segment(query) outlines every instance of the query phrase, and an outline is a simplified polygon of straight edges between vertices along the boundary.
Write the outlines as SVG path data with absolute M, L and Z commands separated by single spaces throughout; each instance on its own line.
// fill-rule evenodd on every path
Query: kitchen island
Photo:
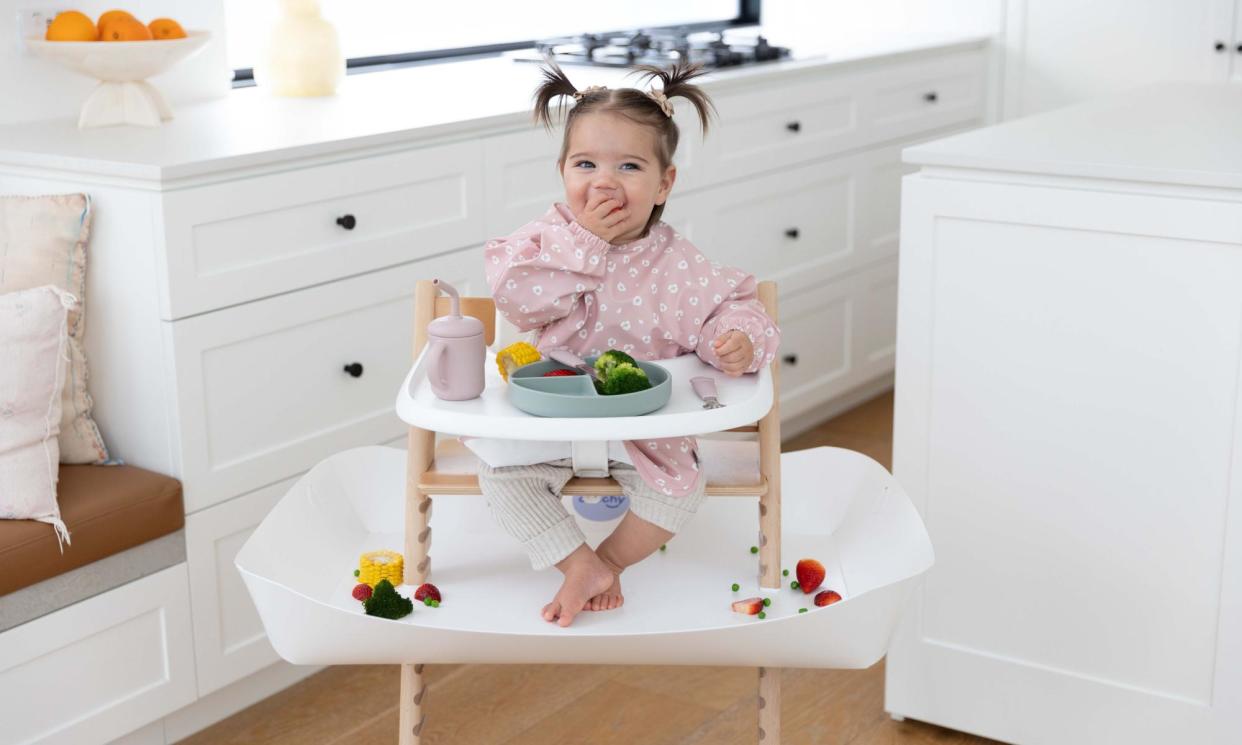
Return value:
M 905 149 L 905 163 L 922 167 L 903 182 L 893 470 L 923 512 L 938 558 L 894 644 L 887 667 L 886 707 L 894 716 L 911 717 L 1013 743 L 1242 743 L 1242 137 L 1242 86 L 1170 83 Z

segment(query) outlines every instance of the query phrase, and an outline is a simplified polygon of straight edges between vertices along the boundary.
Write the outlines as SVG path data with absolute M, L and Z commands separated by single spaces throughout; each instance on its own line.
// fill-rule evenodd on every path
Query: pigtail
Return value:
M 715 108 L 706 92 L 690 81 L 705 75 L 707 71 L 700 64 L 691 64 L 683 60 L 678 62 L 668 70 L 655 66 L 644 65 L 637 68 L 642 80 L 649 83 L 658 78 L 661 82 L 664 96 L 668 98 L 679 96 L 686 98 L 693 104 L 698 114 L 703 135 L 708 131 L 710 117 L 715 114 Z
M 541 67 L 543 80 L 536 90 L 534 96 L 534 118 L 537 123 L 541 123 L 549 130 L 553 128 L 553 118 L 550 111 L 551 104 L 554 99 L 564 96 L 573 97 L 577 90 L 560 67 L 548 59 L 545 66 Z M 563 99 L 557 106 L 558 116 L 564 108 Z

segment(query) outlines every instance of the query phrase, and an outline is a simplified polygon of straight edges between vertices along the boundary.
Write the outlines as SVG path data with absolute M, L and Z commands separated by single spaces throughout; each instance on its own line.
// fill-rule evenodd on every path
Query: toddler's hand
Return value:
M 622 225 L 630 215 L 629 210 L 621 205 L 619 201 L 606 194 L 596 194 L 587 201 L 582 213 L 576 216 L 577 222 L 596 236 L 611 244 L 613 240 L 624 232 Z
M 713 348 L 720 361 L 720 370 L 731 376 L 739 376 L 744 373 L 749 366 L 754 356 L 753 346 L 748 336 L 743 332 L 736 330 L 731 330 L 719 336 L 713 341 Z

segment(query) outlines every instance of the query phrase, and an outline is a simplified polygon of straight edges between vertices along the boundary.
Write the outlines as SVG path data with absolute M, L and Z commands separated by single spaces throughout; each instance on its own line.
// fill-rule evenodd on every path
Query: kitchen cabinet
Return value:
M 1242 78 L 1242 19 L 1237 0 L 1180 0 L 1174 4 L 1157 0 L 1095 0 L 1089 4 L 1072 0 L 1006 0 L 1004 112 L 1006 119 L 1032 114 L 1157 81 L 1178 80 L 1210 82 Z
M 887 663 L 886 708 L 892 713 L 1023 745 L 1230 743 L 1242 742 L 1242 439 L 1242 156 L 1238 138 L 1228 126 L 1242 108 L 1242 89 L 1225 84 L 1168 84 L 1115 100 L 1084 104 L 908 149 L 906 160 L 923 169 L 903 182 L 893 470 L 923 514 L 937 559 L 893 643 Z M 1149 117 L 1161 117 L 1162 128 L 1125 127 Z

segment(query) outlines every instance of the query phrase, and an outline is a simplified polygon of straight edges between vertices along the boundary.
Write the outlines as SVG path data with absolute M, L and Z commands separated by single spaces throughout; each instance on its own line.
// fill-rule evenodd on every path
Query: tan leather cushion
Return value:
M 71 534 L 71 544 L 65 546 L 62 555 L 52 525 L 30 520 L 0 520 L 0 596 L 181 529 L 184 525 L 184 509 L 180 482 L 173 478 L 130 466 L 61 465 L 59 470 L 58 499 L 62 517 Z

